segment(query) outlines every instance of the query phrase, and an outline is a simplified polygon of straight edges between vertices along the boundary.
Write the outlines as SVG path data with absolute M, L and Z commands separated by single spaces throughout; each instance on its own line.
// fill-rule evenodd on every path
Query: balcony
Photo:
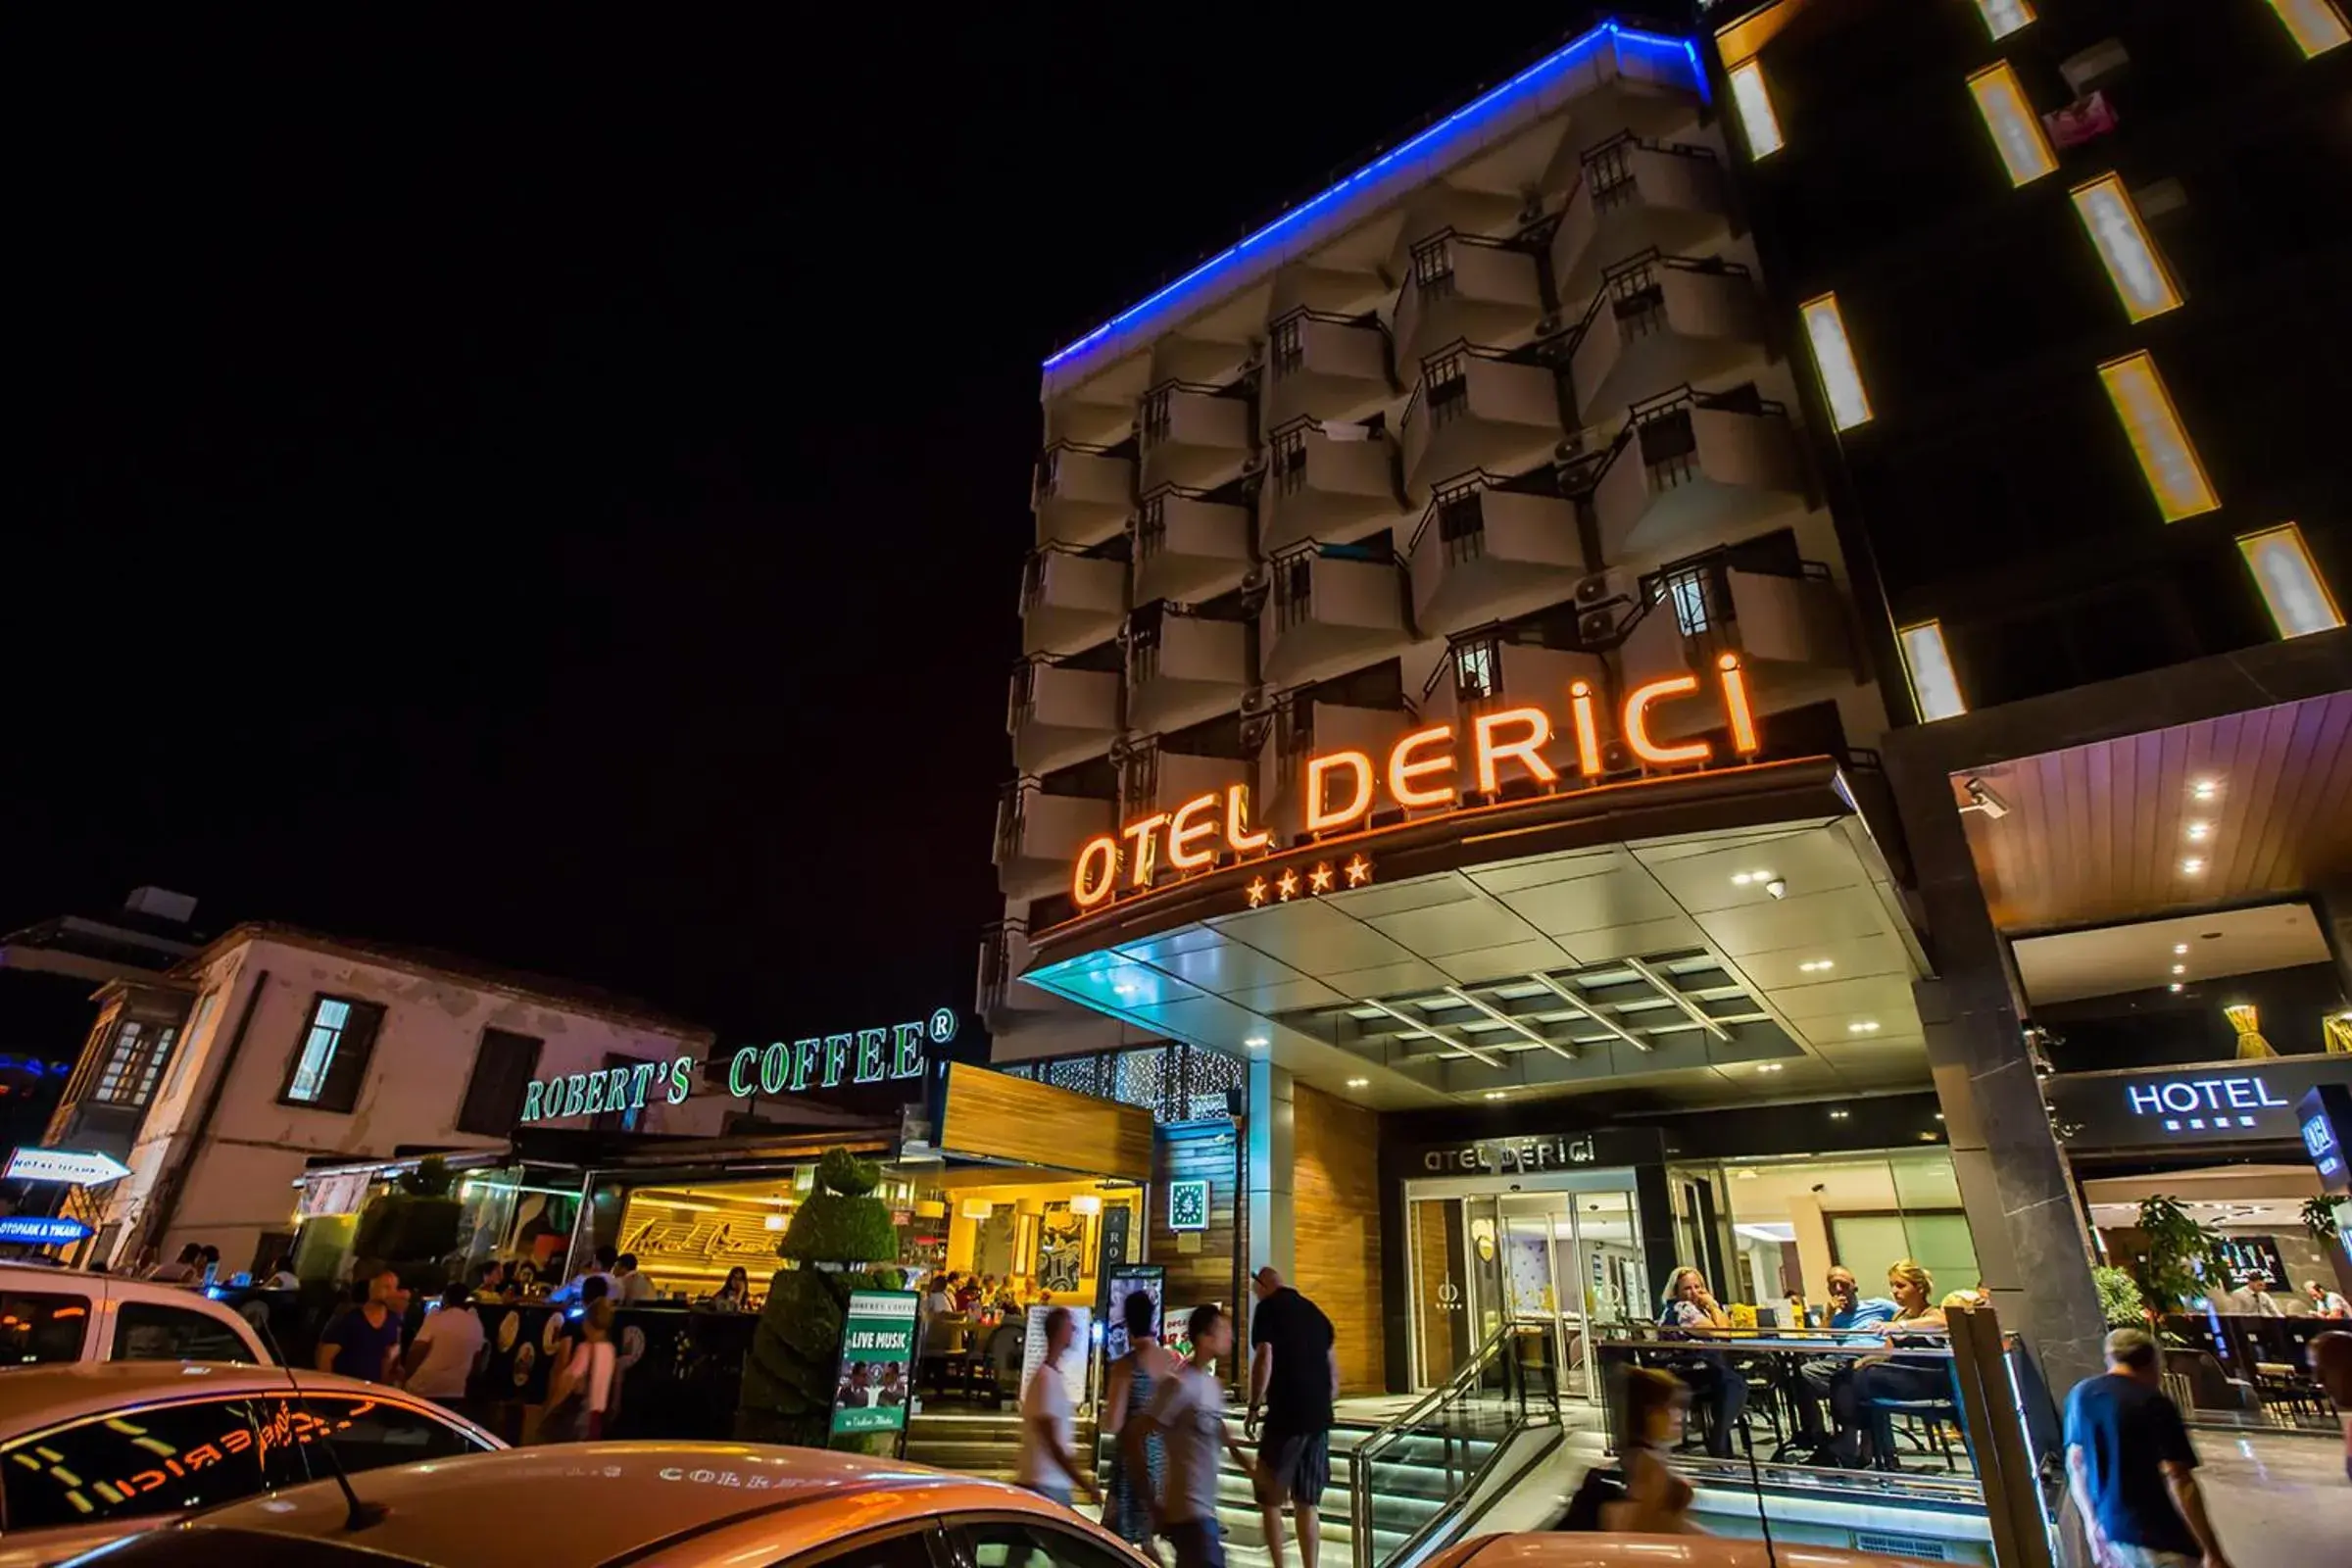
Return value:
M 1392 299 L 1395 290 L 1371 265 L 1331 266 L 1318 263 L 1298 263 L 1280 270 L 1273 282 L 1268 319 L 1276 320 L 1298 309 L 1345 319 L 1359 318 L 1376 313 Z
M 1119 733 L 1120 675 L 1116 669 L 1099 669 L 1038 658 L 1016 664 L 1010 682 L 1007 722 L 1017 767 L 1025 774 L 1041 774 L 1106 752 Z
M 1052 546 L 1033 552 L 1024 564 L 1020 601 L 1024 657 L 1072 653 L 1103 641 L 1115 633 L 1126 609 L 1127 562 L 1114 556 L 1085 554 L 1065 546 Z
M 1730 234 L 1725 185 L 1719 165 L 1709 149 L 1620 135 L 1583 152 L 1579 178 L 1551 240 L 1551 262 L 1560 299 L 1581 302 L 1597 286 L 1604 268 L 1649 249 L 1665 254 L 1705 253 Z
M 1274 320 L 1269 327 L 1266 386 L 1261 416 L 1269 432 L 1300 418 L 1359 421 L 1378 412 L 1394 394 L 1389 336 L 1376 316 L 1342 317 L 1301 309 Z
M 1134 598 L 1140 604 L 1157 600 L 1192 602 L 1220 594 L 1238 585 L 1250 567 L 1250 511 L 1245 506 L 1213 502 L 1194 494 L 1170 490 L 1145 497 L 1134 516 Z
M 1106 796 L 1071 796 L 1047 793 L 1039 779 L 1028 776 L 1007 787 L 1001 798 L 994 858 L 1001 891 L 1006 898 L 1029 901 L 1068 892 L 1078 852 L 1089 839 L 1114 831 L 1114 802 Z
M 1538 708 L 1552 719 L 1553 737 L 1540 753 L 1562 779 L 1578 778 L 1580 766 L 1573 727 L 1567 719 L 1569 690 L 1576 681 L 1587 682 L 1596 694 L 1607 691 L 1605 665 L 1599 655 L 1511 639 L 1528 634 L 1501 629 L 1455 637 L 1424 686 L 1420 709 L 1425 724 L 1450 723 L 1455 729 L 1458 788 L 1466 794 L 1477 791 L 1474 721 L 1480 715 L 1509 709 Z M 1509 789 L 1526 774 L 1515 766 L 1497 781 Z
M 1133 508 L 1134 466 L 1128 448 L 1095 446 L 1064 442 L 1048 448 L 1038 461 L 1032 484 L 1038 547 L 1047 548 L 1058 545 L 1083 548 L 1100 544 L 1119 533 Z
M 1404 510 L 1395 491 L 1393 445 L 1379 433 L 1354 424 L 1319 425 L 1303 418 L 1271 433 L 1268 445 L 1268 466 L 1259 497 L 1260 550 L 1267 555 L 1315 539 L 1346 542 L 1396 523 Z
M 1823 564 L 1792 562 L 1791 569 L 1756 570 L 1731 564 L 1734 553 L 1722 552 L 1672 565 L 1643 581 L 1643 606 L 1616 654 L 1622 681 L 1629 686 L 1653 679 L 1709 669 L 1721 654 L 1737 653 L 1746 672 L 1751 701 L 1759 711 L 1778 711 L 1819 700 L 1853 681 L 1853 658 L 1842 595 Z M 1704 728 L 1714 718 L 1691 719 L 1690 727 Z
M 1166 749 L 1170 738 L 1143 737 L 1128 749 L 1121 770 L 1121 817 L 1130 823 L 1161 812 L 1170 813 L 1204 795 L 1223 797 L 1231 785 L 1254 783 L 1254 769 L 1250 761 L 1231 757 L 1181 752 Z
M 1340 671 L 1397 649 L 1411 639 L 1404 612 L 1404 587 L 1399 566 L 1384 545 L 1378 549 L 1308 544 L 1291 550 L 1271 562 L 1272 585 L 1260 612 L 1260 677 L 1267 684 L 1291 685 Z
M 1141 606 L 1129 619 L 1126 655 L 1129 688 L 1128 728 L 1140 732 L 1168 732 L 1235 710 L 1251 683 L 1251 623 L 1182 612 L 1164 604 Z
M 1763 318 L 1752 278 L 1745 269 L 1734 264 L 1650 254 L 1609 268 L 1577 338 L 1570 364 L 1572 381 L 1585 424 L 1596 423 L 1633 401 L 1664 389 L 1715 379 L 1763 357 Z
M 1398 364 L 1414 364 L 1446 344 L 1462 340 L 1513 346 L 1532 335 L 1544 313 L 1537 254 L 1526 247 L 1448 230 L 1428 236 L 1411 247 L 1408 271 L 1399 290 L 1393 319 Z
M 1420 382 L 1401 421 L 1403 486 L 1408 498 L 1425 501 L 1443 482 L 1477 471 L 1519 472 L 1549 461 L 1563 433 L 1558 377 L 1548 365 L 1520 361 L 1487 349 L 1458 344 L 1423 363 Z
M 1426 635 L 1435 636 L 1498 619 L 1567 598 L 1586 571 L 1574 503 L 1555 494 L 1516 487 L 1491 475 L 1479 474 L 1439 488 L 1406 551 L 1415 625 Z
M 1784 406 L 1751 393 L 1706 394 L 1684 388 L 1629 408 L 1627 428 L 1595 465 L 1598 478 L 1592 497 L 1604 560 L 1640 564 L 1690 553 L 1802 502 L 1803 472 Z
M 1260 753 L 1257 802 L 1261 825 L 1272 829 L 1281 843 L 1297 842 L 1305 832 L 1305 766 L 1311 757 L 1347 751 L 1358 752 L 1380 762 L 1420 721 L 1400 701 L 1394 707 L 1365 707 L 1314 700 L 1305 693 L 1297 693 L 1276 710 L 1273 727 Z
M 1139 414 L 1142 458 L 1141 480 L 1146 493 L 1169 486 L 1207 488 L 1237 477 L 1250 458 L 1252 434 L 1250 404 L 1247 394 L 1195 383 L 1167 382 L 1147 393 Z
M 985 926 L 980 947 L 976 990 L 977 1012 L 991 1030 L 1000 1030 L 1022 1019 L 1066 1010 L 1070 1004 L 1040 987 L 1020 983 L 1017 977 L 1030 965 L 1033 952 L 1025 919 L 1004 919 Z

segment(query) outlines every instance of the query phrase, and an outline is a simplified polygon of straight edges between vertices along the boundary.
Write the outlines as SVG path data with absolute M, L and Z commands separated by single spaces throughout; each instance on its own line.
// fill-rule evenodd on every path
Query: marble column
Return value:
M 1296 1276 L 1296 1251 L 1294 1211 L 1295 1113 L 1292 1076 L 1288 1070 L 1260 1057 L 1249 1062 L 1248 1183 L 1248 1272 L 1271 1265 L 1288 1280 Z

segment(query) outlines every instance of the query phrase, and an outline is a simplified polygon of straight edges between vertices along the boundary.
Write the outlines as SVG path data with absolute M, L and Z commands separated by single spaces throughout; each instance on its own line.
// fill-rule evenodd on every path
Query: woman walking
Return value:
M 1105 1391 L 1102 1429 L 1113 1436 L 1114 1451 L 1102 1524 L 1156 1562 L 1160 1560 L 1153 1539 L 1152 1512 L 1161 1482 L 1164 1452 L 1158 1436 L 1147 1426 L 1144 1468 L 1140 1472 L 1131 1465 L 1118 1442 L 1127 1424 L 1150 1406 L 1155 1387 L 1174 1372 L 1175 1358 L 1159 1344 L 1156 1305 L 1148 1292 L 1137 1291 L 1124 1298 L 1121 1314 L 1131 1348 L 1110 1366 Z

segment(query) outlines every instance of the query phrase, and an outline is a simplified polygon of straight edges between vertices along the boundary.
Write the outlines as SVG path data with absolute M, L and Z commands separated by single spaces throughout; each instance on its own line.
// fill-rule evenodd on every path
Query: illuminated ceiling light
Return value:
M 1830 1120 L 1847 1120 L 1851 1112 L 1843 1108 L 1833 1108 L 1828 1112 Z
M 2171 966 L 2171 972 L 2176 975 L 2181 975 L 2185 973 L 2185 965 L 2177 963 Z
M 2120 177 L 2111 173 L 2075 188 L 2071 197 L 2131 320 L 2135 323 L 2180 307 L 2183 298 L 2158 254 Z
M 1784 139 L 1758 61 L 1751 58 L 1731 69 L 1729 76 L 1733 100 L 1752 160 L 1762 160 L 1784 147 Z
M 2211 823 L 2204 820 L 2194 820 L 2185 825 L 2184 833 L 2187 840 L 2193 843 L 2203 843 L 2210 839 L 2212 831 Z
M 1801 961 L 1798 966 L 1800 972 L 1810 973 L 1827 971 L 1835 967 L 1834 960 L 1826 959 Z
M 2173 951 L 2176 956 L 2185 956 L 2189 951 L 2188 945 L 2183 943 L 2174 945 Z
M 1866 1019 L 1849 1024 L 1846 1029 L 1849 1034 L 1860 1035 L 1875 1034 L 1881 1030 L 1882 1024 L 1876 1019 Z
M 2352 41 L 2352 28 L 2348 28 L 2344 17 L 2329 0 L 2269 0 L 2272 6 L 2306 58 L 2311 58 Z
M 2204 871 L 2207 862 L 2201 858 L 2192 857 L 2183 859 L 2180 863 L 2180 868 L 2183 873 L 2189 875 L 2198 875 Z
M 781 1213 L 765 1215 L 762 1222 L 764 1230 L 771 1232 L 780 1232 L 787 1229 L 788 1223 L 787 1217 Z
M 1749 1181 L 1757 1179 L 1757 1174 L 1753 1169 L 1740 1168 L 1734 1171 L 1734 1179 Z
M 2029 0 L 1977 0 L 1977 5 L 1992 39 L 1998 40 L 2020 30 L 2035 20 L 2035 14 Z
M 2280 637 L 2290 638 L 2342 627 L 2345 621 L 2308 551 L 2297 524 L 2289 523 L 2239 538 L 2236 542 Z
M 1784 1064 L 1777 1062 L 1758 1063 L 1756 1070 L 1760 1073 L 1777 1073 L 1783 1070 Z
M 1870 421 L 1873 413 L 1835 293 L 1826 293 L 1800 305 L 1800 314 L 1832 413 L 1834 427 L 1843 431 Z
M 1967 83 L 2014 186 L 2022 186 L 2052 172 L 2058 166 L 2048 141 L 2012 67 L 2004 61 L 1969 75 Z
M 2220 792 L 2220 783 L 2216 780 L 2209 778 L 2196 781 L 2192 784 L 2190 792 L 2193 799 L 2202 802 L 2211 801 L 2217 798 Z
M 2200 464 L 2150 355 L 2143 350 L 2100 366 L 2099 373 L 2166 522 L 2177 521 L 2216 510 L 2221 504 Z
M 1484 1092 L 1484 1098 L 1489 1101 L 1498 1101 L 1506 1098 L 1507 1092 L 1502 1090 L 1491 1090 Z
M 1938 620 L 1932 619 L 1901 628 L 1897 634 L 1921 720 L 1930 721 L 1963 715 L 1968 711 Z
M 986 1220 L 993 1214 L 995 1205 L 991 1200 L 974 1199 L 963 1200 L 958 1207 L 960 1217 L 970 1220 Z
M 1080 1194 L 1072 1196 L 1069 1201 L 1070 1211 L 1075 1214 L 1089 1216 L 1099 1215 L 1102 1210 L 1103 1203 L 1101 1196 L 1096 1194 Z
M 1365 1077 L 1353 1077 L 1347 1080 L 1347 1087 L 1353 1089 L 1361 1089 L 1369 1086 L 1370 1080 Z
M 2180 982 L 2176 981 L 2171 983 L 2167 988 L 2171 993 L 2178 994 L 2182 992 L 2184 986 Z

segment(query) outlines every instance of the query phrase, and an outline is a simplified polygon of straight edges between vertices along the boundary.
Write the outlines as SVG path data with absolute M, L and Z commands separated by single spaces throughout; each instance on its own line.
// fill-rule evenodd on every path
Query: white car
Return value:
M 299 1373 L 299 1394 L 284 1368 L 128 1359 L 111 1363 L 26 1368 L 0 1377 L 0 1568 L 44 1568 L 101 1544 L 168 1523 L 193 1510 L 328 1478 L 324 1446 L 348 1474 L 496 1449 L 504 1446 L 487 1431 L 431 1401 L 391 1388 L 315 1372 Z
M 195 1360 L 273 1365 L 276 1359 L 247 1320 L 196 1289 L 37 1265 L 0 1263 L 0 1368 L 118 1360 Z

